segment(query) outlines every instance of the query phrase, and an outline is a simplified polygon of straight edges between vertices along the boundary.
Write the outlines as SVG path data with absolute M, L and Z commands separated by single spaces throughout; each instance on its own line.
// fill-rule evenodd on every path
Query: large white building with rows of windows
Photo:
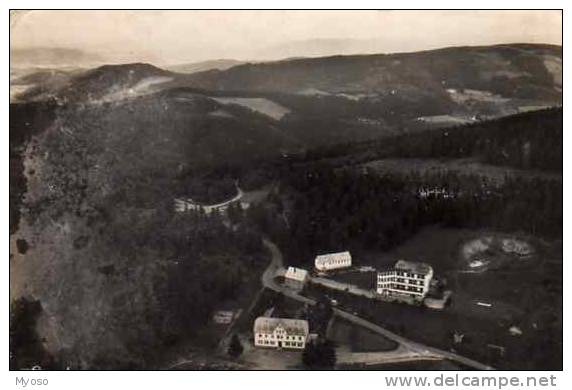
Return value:
M 385 271 L 381 271 L 377 273 L 377 292 L 380 296 L 387 297 L 407 297 L 417 301 L 423 300 L 428 293 L 431 281 L 433 277 L 433 270 L 431 266 L 425 263 L 405 261 L 400 259 L 395 265 L 393 269 Z
M 315 269 L 322 272 L 336 269 L 347 268 L 352 266 L 352 259 L 351 255 L 349 251 L 333 253 L 328 254 L 318 255 L 315 259 Z
M 304 349 L 309 335 L 309 324 L 307 320 L 265 317 L 259 317 L 255 320 L 253 329 L 254 337 L 254 345 L 258 347 L 281 348 L 300 349 Z

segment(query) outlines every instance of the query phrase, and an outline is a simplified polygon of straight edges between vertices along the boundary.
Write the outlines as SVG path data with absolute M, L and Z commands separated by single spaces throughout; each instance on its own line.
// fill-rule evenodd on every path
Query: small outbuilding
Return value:
M 289 287 L 297 289 L 301 289 L 308 280 L 309 278 L 308 271 L 303 269 L 289 266 L 285 274 L 285 284 Z

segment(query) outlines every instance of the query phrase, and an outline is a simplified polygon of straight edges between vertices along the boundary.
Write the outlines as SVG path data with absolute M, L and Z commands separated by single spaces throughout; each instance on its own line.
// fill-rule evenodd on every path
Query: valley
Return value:
M 562 282 L 563 196 L 562 47 L 549 45 L 516 44 L 472 47 L 456 47 L 411 53 L 336 56 L 261 62 L 228 61 L 162 68 L 142 63 L 73 68 L 11 70 L 10 139 L 10 294 L 18 337 L 11 347 L 11 368 L 21 369 L 36 365 L 59 369 L 303 369 L 302 352 L 262 350 L 253 346 L 252 322 L 270 309 L 294 318 L 307 318 L 332 345 L 338 357 L 337 369 L 377 367 L 431 366 L 426 359 L 451 367 L 559 370 L 562 366 Z M 429 263 L 453 292 L 450 304 L 440 311 L 365 298 L 311 284 L 298 294 L 283 288 L 275 278 L 280 268 L 292 266 L 310 270 L 316 254 L 351 251 L 357 266 L 384 269 L 402 258 Z M 503 240 L 529 245 L 535 251 L 525 259 L 501 249 Z M 365 277 L 325 277 L 373 290 L 374 270 Z M 232 357 L 227 351 L 234 335 L 245 345 L 243 355 Z M 473 245 L 482 249 L 462 256 L 462 248 Z M 493 305 L 490 310 L 477 306 L 477 300 Z M 337 313 L 325 322 L 323 310 Z

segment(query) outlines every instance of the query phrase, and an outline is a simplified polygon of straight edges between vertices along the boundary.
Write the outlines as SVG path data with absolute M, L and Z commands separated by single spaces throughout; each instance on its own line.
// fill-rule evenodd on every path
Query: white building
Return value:
M 407 297 L 417 301 L 423 300 L 429 291 L 430 283 L 433 276 L 433 270 L 431 266 L 424 263 L 399 260 L 392 270 L 378 272 L 377 277 L 377 293 L 382 296 L 387 297 Z
M 290 287 L 295 288 L 302 288 L 309 278 L 308 271 L 299 268 L 293 267 L 288 267 L 288 268 L 285 274 L 285 284 Z
M 327 271 L 336 269 L 352 267 L 352 260 L 350 252 L 346 251 L 342 252 L 320 255 L 315 258 L 315 266 L 316 270 L 321 271 Z
M 244 194 L 242 190 L 237 186 L 237 194 L 232 198 L 226 201 L 220 203 L 208 205 L 201 204 L 197 202 L 190 198 L 180 198 L 174 200 L 175 211 L 180 212 L 195 211 L 202 210 L 208 215 L 216 211 L 220 213 L 224 213 L 232 203 L 238 202 L 243 209 L 248 208 L 249 204 L 244 202 L 239 202 Z M 245 204 L 247 205 L 245 208 Z
M 254 337 L 254 345 L 258 347 L 281 348 L 297 349 L 300 350 L 304 349 L 309 335 L 309 325 L 307 320 L 263 317 L 259 317 L 255 320 L 253 329 Z

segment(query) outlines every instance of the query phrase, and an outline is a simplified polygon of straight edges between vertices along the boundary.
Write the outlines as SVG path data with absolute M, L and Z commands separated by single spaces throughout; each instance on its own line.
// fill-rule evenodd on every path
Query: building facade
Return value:
M 308 321 L 297 319 L 276 318 L 266 317 L 259 317 L 255 320 L 253 329 L 254 337 L 254 345 L 257 347 L 264 347 L 282 349 L 282 348 L 304 350 L 309 334 L 309 326 Z
M 377 273 L 377 294 L 383 297 L 392 298 L 408 298 L 417 301 L 422 301 L 428 293 L 431 281 L 433 277 L 433 270 L 431 266 L 425 263 L 413 262 L 403 260 L 399 260 L 391 270 L 381 271 Z
M 348 268 L 352 266 L 352 260 L 351 255 L 349 251 L 344 251 L 346 252 L 341 252 L 328 254 L 318 255 L 315 259 L 315 269 L 322 272 L 337 269 Z
M 285 277 L 285 285 L 289 287 L 297 289 L 301 289 L 308 280 L 309 278 L 308 271 L 299 268 L 293 267 L 288 267 L 284 277 Z

